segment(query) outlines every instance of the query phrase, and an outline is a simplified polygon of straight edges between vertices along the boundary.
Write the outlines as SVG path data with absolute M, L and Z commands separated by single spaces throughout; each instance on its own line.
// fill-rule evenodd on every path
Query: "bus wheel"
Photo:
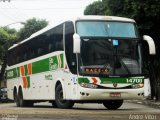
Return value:
M 19 89 L 18 95 L 18 99 L 17 99 L 19 106 L 20 107 L 24 107 L 25 105 L 25 101 L 23 99 L 23 94 L 22 89 Z
M 120 108 L 123 103 L 123 100 L 107 100 L 103 102 L 103 104 L 107 109 L 111 110 L 115 110 L 119 108 L 119 106 Z
M 30 101 L 26 101 L 25 99 L 24 103 L 25 101 L 25 106 L 28 107 L 33 107 L 34 102 Z
M 15 102 L 17 107 L 21 107 L 20 106 L 18 99 L 18 96 L 17 91 L 18 90 L 14 89 L 14 94 L 13 92 L 14 98 L 14 102 Z
M 63 100 L 63 92 L 62 85 L 60 84 L 56 87 L 55 94 L 55 102 L 57 106 L 58 107 L 64 109 L 68 109 L 73 107 L 74 103 L 72 101 L 68 100 Z
M 57 105 L 55 101 L 54 100 L 50 103 L 52 103 L 53 108 L 57 108 Z

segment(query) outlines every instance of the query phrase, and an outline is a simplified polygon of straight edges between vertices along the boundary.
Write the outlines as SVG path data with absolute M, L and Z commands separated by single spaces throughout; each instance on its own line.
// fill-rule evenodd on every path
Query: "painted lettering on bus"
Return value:
M 107 73 L 111 70 L 104 68 L 85 68 L 85 72 L 94 73 L 101 72 L 105 72 Z
M 55 62 L 53 58 L 49 58 L 49 66 L 50 70 L 54 70 L 58 68 L 57 62 Z
M 143 81 L 143 79 L 141 78 L 128 78 L 127 81 L 127 83 L 142 83 Z
M 14 72 L 12 71 L 8 71 L 7 73 L 7 77 L 9 77 L 9 78 L 14 76 Z
M 53 80 L 53 78 L 51 74 L 47 75 L 45 75 L 45 79 L 48 80 Z

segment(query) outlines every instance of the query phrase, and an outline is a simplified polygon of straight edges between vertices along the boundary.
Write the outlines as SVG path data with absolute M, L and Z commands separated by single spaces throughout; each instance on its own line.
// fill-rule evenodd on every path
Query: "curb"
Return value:
M 160 109 L 160 101 L 150 100 L 125 100 L 128 102 L 139 104 L 145 105 L 156 108 Z

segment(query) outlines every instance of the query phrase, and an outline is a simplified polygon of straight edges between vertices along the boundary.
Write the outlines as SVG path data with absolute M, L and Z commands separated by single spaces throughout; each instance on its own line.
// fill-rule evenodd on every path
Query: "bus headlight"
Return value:
M 136 88 L 134 89 L 139 88 L 145 87 L 144 86 L 144 84 L 142 83 L 137 83 L 139 84 L 134 84 L 133 83 L 132 88 Z
M 95 89 L 98 87 L 97 85 L 89 83 L 81 83 L 80 86 L 82 87 Z

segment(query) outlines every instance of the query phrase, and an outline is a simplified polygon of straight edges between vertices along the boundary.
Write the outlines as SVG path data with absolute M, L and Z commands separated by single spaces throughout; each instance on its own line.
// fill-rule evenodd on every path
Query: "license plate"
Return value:
M 110 93 L 110 97 L 121 97 L 121 93 Z

